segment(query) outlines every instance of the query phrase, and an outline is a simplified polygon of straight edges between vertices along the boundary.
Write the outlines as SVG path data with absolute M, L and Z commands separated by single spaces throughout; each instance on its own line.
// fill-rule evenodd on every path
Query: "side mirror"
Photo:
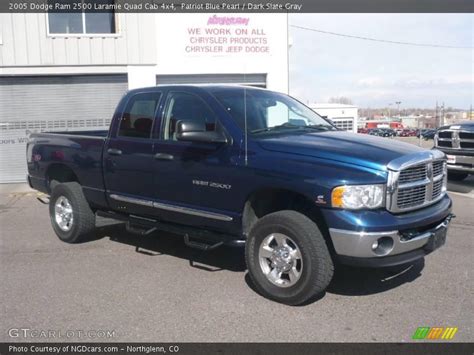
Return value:
M 176 139 L 180 141 L 201 142 L 207 143 L 211 143 L 226 144 L 228 141 L 227 137 L 221 132 L 215 131 L 206 131 L 206 127 L 203 122 L 185 121 L 178 121 L 176 129 Z

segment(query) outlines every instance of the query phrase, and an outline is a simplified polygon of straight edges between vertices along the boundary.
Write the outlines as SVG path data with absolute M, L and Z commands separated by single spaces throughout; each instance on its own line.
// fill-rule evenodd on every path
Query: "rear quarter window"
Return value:
M 154 120 L 159 101 L 162 93 L 154 92 L 152 93 L 143 93 L 137 94 L 130 98 L 126 106 L 121 118 L 118 132 L 118 136 L 123 137 L 143 138 L 144 139 L 150 138 Z

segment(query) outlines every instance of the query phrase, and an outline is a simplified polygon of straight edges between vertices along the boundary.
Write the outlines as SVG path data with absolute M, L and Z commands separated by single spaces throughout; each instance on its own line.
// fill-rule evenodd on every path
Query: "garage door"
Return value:
M 157 75 L 157 85 L 176 84 L 242 84 L 261 87 L 266 87 L 266 74 L 194 74 L 190 75 Z
M 25 181 L 26 171 L 26 165 L 25 156 L 27 135 L 32 132 L 62 130 L 90 130 L 107 128 L 117 103 L 128 87 L 126 74 L 125 75 L 69 76 L 0 77 L 0 183 Z
M 350 117 L 346 117 L 348 118 L 331 118 L 331 120 L 338 129 L 339 127 L 339 129 L 351 132 L 354 132 L 354 118 Z

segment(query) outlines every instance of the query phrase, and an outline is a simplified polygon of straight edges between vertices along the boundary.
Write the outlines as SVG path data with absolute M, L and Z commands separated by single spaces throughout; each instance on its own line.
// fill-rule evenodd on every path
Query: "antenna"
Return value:
M 244 156 L 245 166 L 249 165 L 248 164 L 248 142 L 247 123 L 247 108 L 246 87 L 246 66 L 244 62 Z

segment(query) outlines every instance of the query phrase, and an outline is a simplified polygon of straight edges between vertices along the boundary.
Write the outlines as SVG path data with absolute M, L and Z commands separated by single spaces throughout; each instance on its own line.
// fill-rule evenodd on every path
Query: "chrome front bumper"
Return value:
M 474 156 L 453 155 L 454 159 L 455 157 L 455 162 L 453 163 L 448 160 L 448 162 L 447 166 L 448 170 L 461 172 L 474 173 Z M 449 153 L 447 153 L 448 155 L 449 157 Z
M 381 258 L 406 253 L 424 247 L 435 234 L 443 229 L 447 230 L 453 215 L 451 214 L 440 223 L 434 227 L 418 233 L 401 233 L 399 230 L 375 232 L 360 232 L 330 228 L 329 231 L 336 253 L 341 256 L 346 256 L 358 258 Z M 387 240 L 391 239 L 393 244 L 386 253 L 378 253 L 374 251 L 372 247 L 381 238 Z

